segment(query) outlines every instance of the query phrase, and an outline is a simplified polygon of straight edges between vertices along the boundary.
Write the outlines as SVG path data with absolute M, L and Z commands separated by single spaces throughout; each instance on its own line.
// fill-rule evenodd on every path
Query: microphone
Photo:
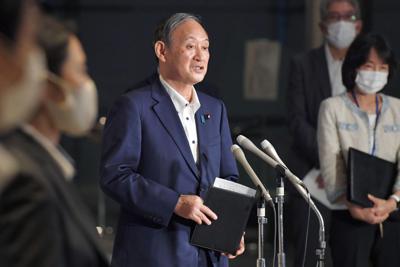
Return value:
M 252 152 L 269 164 L 271 166 L 274 168 L 278 165 L 277 162 L 268 156 L 263 152 L 256 146 L 249 139 L 242 135 L 239 135 L 236 139 L 236 140 L 239 144 L 239 145 Z
M 260 188 L 262 194 L 266 201 L 270 203 L 273 207 L 273 201 L 268 191 L 264 186 L 250 165 L 247 160 L 244 153 L 240 147 L 235 144 L 231 146 L 231 150 L 235 157 L 237 161 L 239 161 L 255 185 Z
M 304 185 L 301 180 L 281 164 L 278 163 L 273 159 L 262 151 L 249 140 L 249 139 L 242 135 L 239 135 L 236 140 L 242 146 L 255 154 L 271 166 L 279 171 L 279 170 L 283 168 L 284 174 L 294 186 L 295 188 L 300 194 L 308 203 L 312 209 L 315 213 L 318 219 L 320 227 L 319 236 L 321 247 L 325 249 L 325 230 L 324 219 L 320 212 L 311 198 L 309 193 Z
M 278 171 L 283 173 L 288 179 L 292 184 L 297 185 L 304 187 L 305 187 L 302 181 L 288 170 L 288 168 L 283 164 L 281 164 L 258 148 L 253 142 L 246 137 L 242 135 L 239 135 L 236 140 L 243 147 L 257 155 L 260 158 L 271 166 Z
M 265 139 L 261 142 L 261 146 L 264 151 L 272 158 L 277 162 L 288 170 L 288 168 L 283 162 L 277 153 L 275 149 L 271 143 L 267 140 Z M 299 184 L 304 187 L 305 187 L 305 185 L 301 179 L 300 179 L 296 176 L 294 176 L 294 178 L 295 182 Z
M 271 143 L 267 140 L 265 139 L 261 142 L 261 146 L 262 148 L 267 154 L 268 155 L 276 161 L 281 165 L 288 169 L 286 165 L 283 162 L 277 153 L 275 149 Z

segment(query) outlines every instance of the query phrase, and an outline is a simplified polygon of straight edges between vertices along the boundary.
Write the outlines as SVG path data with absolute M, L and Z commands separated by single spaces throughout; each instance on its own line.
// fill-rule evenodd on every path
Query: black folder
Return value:
M 234 254 L 239 247 L 241 238 L 245 230 L 251 209 L 255 201 L 256 190 L 224 179 L 216 178 L 214 185 L 208 191 L 204 203 L 207 206 L 217 214 L 218 218 L 209 225 L 204 224 L 200 225 L 196 225 L 191 238 L 191 244 L 212 250 Z
M 397 173 L 397 166 L 396 164 L 361 151 L 353 148 L 349 148 L 348 155 L 348 161 L 347 200 L 363 207 L 372 207 L 373 203 L 369 200 L 367 195 L 370 194 L 380 198 L 387 199 L 392 194 L 392 190 Z

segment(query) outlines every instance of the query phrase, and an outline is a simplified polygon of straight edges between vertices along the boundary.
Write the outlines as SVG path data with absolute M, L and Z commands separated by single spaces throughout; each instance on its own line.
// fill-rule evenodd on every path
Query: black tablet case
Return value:
M 206 196 L 204 204 L 217 214 L 218 219 L 214 221 L 213 220 L 211 225 L 201 224 L 203 225 L 196 225 L 191 238 L 191 244 L 212 250 L 234 254 L 237 250 L 239 246 L 241 238 L 245 230 L 250 213 L 250 212 L 255 201 L 255 197 L 215 187 L 211 187 Z
M 397 173 L 397 166 L 396 164 L 369 154 L 353 148 L 349 148 L 348 155 L 348 163 L 347 196 L 347 200 L 363 207 L 372 207 L 373 203 L 369 200 L 367 195 L 371 194 L 379 198 L 386 199 L 392 194 L 392 190 Z

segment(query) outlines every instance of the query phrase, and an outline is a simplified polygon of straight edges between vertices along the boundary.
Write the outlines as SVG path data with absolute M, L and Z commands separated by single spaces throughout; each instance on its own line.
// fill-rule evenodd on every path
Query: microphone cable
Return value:
M 309 192 L 307 189 L 308 202 L 307 200 L 308 206 L 307 218 L 306 231 L 305 235 L 306 234 L 305 238 L 304 247 L 302 263 L 302 267 L 306 266 L 305 265 L 305 262 L 307 254 L 308 241 L 309 233 L 310 220 L 311 208 L 310 201 L 311 197 Z

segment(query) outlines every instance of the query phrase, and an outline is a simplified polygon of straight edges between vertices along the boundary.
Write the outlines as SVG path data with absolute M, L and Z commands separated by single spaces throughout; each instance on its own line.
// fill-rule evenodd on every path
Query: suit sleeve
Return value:
M 291 63 L 289 75 L 289 80 L 287 101 L 289 129 L 294 139 L 294 146 L 301 151 L 312 165 L 318 167 L 319 165 L 317 141 L 316 140 L 316 128 L 310 124 L 307 117 L 308 113 L 306 98 L 306 89 L 304 65 L 302 63 L 301 58 L 294 58 Z
M 318 135 L 317 133 L 320 161 L 321 174 L 324 181 L 325 187 L 329 201 L 333 203 L 344 194 L 346 193 L 346 186 L 345 175 L 346 169 L 344 159 L 341 152 L 334 108 L 328 101 L 323 101 L 320 108 L 318 120 Z
M 66 263 L 65 259 L 63 234 L 60 226 L 63 222 L 59 221 L 59 207 L 55 206 L 52 196 L 46 188 L 31 177 L 26 175 L 17 175 L 7 186 L 2 193 L 0 197 L 0 237 L 1 249 L 0 253 L 2 265 L 7 266 L 19 267 L 32 266 L 50 267 L 57 266 L 64 267 Z
M 179 197 L 179 194 L 173 190 L 152 180 L 142 176 L 139 169 L 141 158 L 141 121 L 139 107 L 130 99 L 126 96 L 122 96 L 115 104 L 109 114 L 103 135 L 103 141 L 101 165 L 101 174 L 100 183 L 103 190 L 124 208 L 154 223 L 167 226 L 172 216 Z
M 227 112 L 225 106 L 221 101 L 222 110 L 221 117 L 221 123 L 220 127 L 221 135 L 221 154 L 220 173 L 220 177 L 228 179 L 234 181 L 238 181 L 238 172 L 236 162 L 231 151 L 232 142 L 232 138 L 230 130 L 227 116 Z

